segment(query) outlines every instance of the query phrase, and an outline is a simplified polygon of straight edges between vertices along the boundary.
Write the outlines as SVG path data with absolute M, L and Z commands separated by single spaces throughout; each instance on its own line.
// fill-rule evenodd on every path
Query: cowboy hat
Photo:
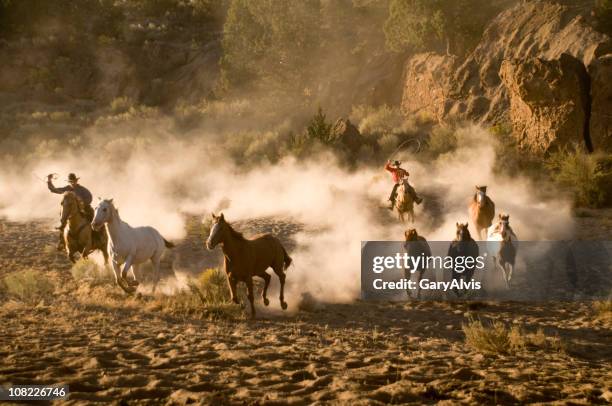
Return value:
M 401 162 L 397 160 L 396 160 L 393 162 L 394 166 L 399 167 L 401 164 Z
M 77 177 L 76 174 L 72 173 L 69 173 L 67 181 L 70 182 L 77 182 L 80 178 Z

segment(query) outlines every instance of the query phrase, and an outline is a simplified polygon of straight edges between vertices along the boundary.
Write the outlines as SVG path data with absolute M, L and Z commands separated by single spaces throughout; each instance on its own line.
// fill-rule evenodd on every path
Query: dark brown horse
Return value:
M 404 247 L 408 255 L 415 258 L 422 257 L 426 258 L 431 257 L 431 250 L 429 245 L 424 237 L 419 236 L 415 228 L 405 231 L 405 242 Z M 418 273 L 417 290 L 416 298 L 420 300 L 420 282 L 427 268 L 425 263 L 420 263 L 417 269 L 405 269 L 405 278 L 410 280 L 413 273 Z M 407 291 L 409 298 L 410 296 L 410 291 Z
M 71 262 L 76 262 L 75 254 L 79 253 L 84 259 L 96 249 L 101 251 L 104 257 L 105 264 L 108 264 L 107 239 L 107 235 L 105 229 L 98 232 L 92 230 L 90 223 L 83 214 L 80 207 L 81 203 L 74 192 L 69 191 L 64 193 L 61 205 L 61 215 L 62 225 L 67 221 L 67 226 L 64 231 L 64 236 L 66 251 Z
M 476 192 L 474 195 L 469 207 L 470 215 L 472 222 L 475 226 L 478 237 L 481 241 L 483 238 L 482 233 L 483 229 L 485 232 L 484 239 L 486 239 L 488 227 L 491 227 L 495 212 L 495 203 L 486 195 L 487 186 L 476 186 Z
M 224 256 L 224 265 L 227 276 L 233 303 L 239 303 L 236 292 L 237 282 L 246 283 L 251 310 L 251 316 L 255 317 L 253 286 L 252 277 L 257 276 L 264 280 L 264 288 L 262 294 L 264 304 L 269 306 L 269 301 L 266 296 L 271 277 L 266 271 L 270 266 L 280 279 L 280 301 L 283 311 L 288 307 L 284 299 L 285 270 L 293 261 L 278 239 L 270 234 L 265 234 L 249 239 L 245 238 L 241 233 L 233 229 L 225 219 L 223 213 L 218 216 L 212 214 L 213 222 L 209 236 L 206 242 L 207 248 L 211 250 L 221 243 Z
M 476 266 L 476 258 L 479 254 L 479 249 L 478 245 L 471 235 L 468 229 L 468 223 L 456 223 L 456 238 L 451 242 L 447 255 L 453 258 L 453 262 L 455 266 L 452 271 L 452 276 L 453 280 L 461 280 L 462 278 L 466 282 L 470 282 L 474 274 Z M 457 264 L 457 258 L 463 257 L 462 263 L 464 264 L 460 270 Z M 469 257 L 475 258 L 469 266 L 464 260 Z M 454 288 L 455 293 L 459 296 L 463 293 L 462 292 Z

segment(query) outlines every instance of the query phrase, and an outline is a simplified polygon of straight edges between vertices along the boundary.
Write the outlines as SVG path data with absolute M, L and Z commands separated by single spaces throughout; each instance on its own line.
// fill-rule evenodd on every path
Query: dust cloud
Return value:
M 0 216 L 17 222 L 43 218 L 57 218 L 60 196 L 50 194 L 41 178 L 50 173 L 61 174 L 55 185 L 61 186 L 68 172 L 76 172 L 96 197 L 114 198 L 123 220 L 134 226 L 149 225 L 157 228 L 165 238 L 177 240 L 185 236 L 185 214 L 207 215 L 222 209 L 229 222 L 262 217 L 290 219 L 304 225 L 304 229 L 295 235 L 296 249 L 290 253 L 295 262 L 288 272 L 287 297 L 296 297 L 307 292 L 319 299 L 327 301 L 348 301 L 358 296 L 360 280 L 360 249 L 362 240 L 402 240 L 405 228 L 385 206 L 392 184 L 390 177 L 382 169 L 384 161 L 378 167 L 360 166 L 353 170 L 345 169 L 332 153 L 304 160 L 287 157 L 276 163 L 247 168 L 233 160 L 205 133 L 197 137 L 179 138 L 158 125 L 147 137 L 135 137 L 119 132 L 110 136 L 94 131 L 82 135 L 92 139 L 89 149 L 63 148 L 34 152 L 26 157 L 12 159 L 12 164 L 0 166 Z M 497 175 L 494 170 L 495 148 L 493 137 L 482 128 L 472 125 L 458 130 L 459 148 L 425 164 L 412 156 L 398 156 L 410 173 L 411 182 L 418 191 L 438 201 L 440 212 L 430 212 L 417 205 L 415 228 L 429 240 L 449 241 L 454 238 L 456 222 L 468 221 L 467 205 L 476 184 L 488 186 L 488 193 L 496 204 L 496 212 L 510 213 L 510 222 L 521 240 L 563 239 L 572 233 L 572 220 L 569 202 L 561 200 L 542 201 L 537 192 L 537 186 L 527 179 Z M 177 280 L 168 285 L 181 286 L 185 283 Z M 273 278 L 273 289 L 278 282 Z

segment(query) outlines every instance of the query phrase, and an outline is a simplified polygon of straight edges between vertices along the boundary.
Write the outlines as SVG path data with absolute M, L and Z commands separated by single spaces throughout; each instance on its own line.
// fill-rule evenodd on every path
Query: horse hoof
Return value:
M 132 287 L 135 287 L 139 285 L 139 282 L 136 280 L 127 280 L 128 285 Z
M 286 302 L 281 302 L 281 306 L 283 310 L 286 310 L 288 306 Z
M 268 306 L 269 304 L 269 300 L 268 298 L 264 298 L 263 301 L 265 306 Z

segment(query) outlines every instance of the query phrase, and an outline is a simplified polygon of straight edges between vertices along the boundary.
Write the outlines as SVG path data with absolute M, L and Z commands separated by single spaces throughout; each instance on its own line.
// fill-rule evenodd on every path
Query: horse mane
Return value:
M 229 231 L 232 236 L 233 237 L 239 240 L 246 240 L 246 239 L 242 233 L 234 229 L 229 222 L 224 222 L 227 224 L 228 228 Z

